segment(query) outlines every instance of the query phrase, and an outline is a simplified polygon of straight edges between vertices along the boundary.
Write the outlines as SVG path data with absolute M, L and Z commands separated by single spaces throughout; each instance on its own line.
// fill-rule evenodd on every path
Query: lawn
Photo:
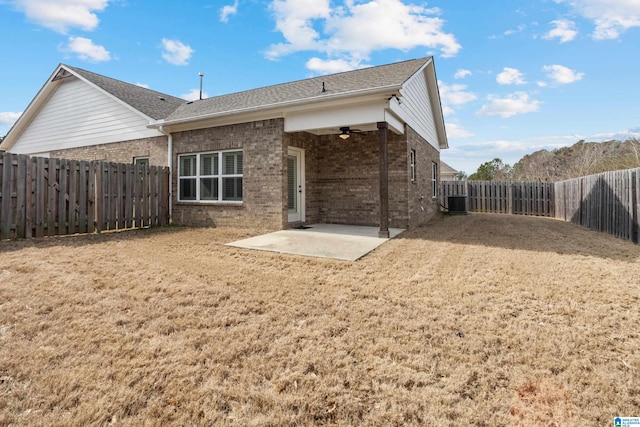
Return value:
M 640 416 L 640 246 L 570 224 L 542 218 L 477 214 L 436 219 L 425 227 L 406 232 L 355 263 L 229 248 L 224 243 L 257 234 L 260 230 L 168 228 L 0 243 L 0 426 L 147 425 L 311 426 L 315 425 L 414 426 L 612 426 L 614 416 Z

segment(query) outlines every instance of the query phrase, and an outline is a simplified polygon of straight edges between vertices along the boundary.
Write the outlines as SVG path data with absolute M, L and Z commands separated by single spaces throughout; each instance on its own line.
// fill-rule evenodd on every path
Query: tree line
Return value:
M 572 146 L 555 149 L 550 151 L 542 150 L 526 155 L 512 166 L 505 163 L 499 157 L 481 164 L 476 172 L 467 177 L 468 180 L 503 181 L 531 181 L 554 182 L 609 171 L 627 169 L 640 167 L 640 141 L 636 139 L 632 139 L 625 141 L 608 141 L 599 143 L 580 141 Z M 464 179 L 464 174 L 460 174 L 460 178 Z

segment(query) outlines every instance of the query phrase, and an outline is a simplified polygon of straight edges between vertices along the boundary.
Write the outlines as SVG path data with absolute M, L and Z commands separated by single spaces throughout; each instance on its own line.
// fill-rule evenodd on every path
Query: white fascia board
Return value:
M 368 95 L 378 95 L 383 94 L 390 96 L 398 91 L 400 87 L 395 85 L 347 92 L 334 95 L 321 95 L 309 98 L 263 105 L 259 106 L 232 110 L 168 121 L 160 120 L 153 122 L 149 127 L 156 127 L 163 126 L 168 127 L 197 121 L 214 119 L 245 114 L 261 112 L 268 116 L 270 111 L 281 115 L 285 111 L 304 108 L 314 108 L 314 104 L 339 101 L 344 100 L 353 100 L 354 97 L 365 97 Z
M 152 129 L 159 129 L 161 126 L 165 131 L 170 133 L 183 131 L 203 129 L 229 125 L 280 118 L 284 118 L 283 112 L 275 110 L 274 111 L 246 113 L 219 117 L 211 117 L 197 121 L 168 124 L 161 121 L 148 125 L 147 128 Z
M 439 140 L 440 149 L 447 149 L 449 148 L 443 111 L 442 110 L 442 106 L 434 63 L 433 59 L 426 64 L 426 78 L 428 86 L 429 96 L 432 106 L 436 127 L 440 141 Z
M 389 128 L 397 134 L 401 135 L 405 133 L 405 124 L 406 122 L 401 119 L 395 114 L 391 108 L 386 110 L 385 111 L 385 122 L 387 122 Z
M 285 132 L 298 132 L 316 129 L 333 128 L 365 123 L 373 123 L 385 121 L 386 100 L 379 100 L 373 103 L 339 106 L 324 106 L 318 109 L 287 113 L 285 117 L 285 124 L 284 128 Z

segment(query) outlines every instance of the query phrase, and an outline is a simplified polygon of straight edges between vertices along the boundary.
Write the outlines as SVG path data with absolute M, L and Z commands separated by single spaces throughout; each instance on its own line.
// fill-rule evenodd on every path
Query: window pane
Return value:
M 136 158 L 135 160 L 135 164 L 138 165 L 144 166 L 145 167 L 149 167 L 149 159 L 147 158 Z
M 196 176 L 196 155 L 191 155 L 189 156 L 181 156 L 180 161 L 179 176 Z
M 180 195 L 180 200 L 196 200 L 196 179 L 195 178 L 191 179 L 180 179 L 180 189 L 179 187 L 180 192 L 179 197 Z
M 223 178 L 223 200 L 230 201 L 242 201 L 242 178 Z
M 242 174 L 243 165 L 242 152 L 228 152 L 223 154 L 223 175 L 237 175 Z
M 200 200 L 218 200 L 218 178 L 201 178 L 200 183 Z
M 218 174 L 218 153 L 214 154 L 203 154 L 200 156 L 201 160 L 200 173 L 201 176 L 209 176 Z

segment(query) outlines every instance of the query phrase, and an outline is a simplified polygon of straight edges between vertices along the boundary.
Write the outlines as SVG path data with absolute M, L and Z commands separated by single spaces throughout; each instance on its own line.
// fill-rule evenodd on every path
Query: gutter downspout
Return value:
M 172 224 L 172 207 L 173 203 L 172 190 L 172 168 L 173 159 L 172 155 L 173 147 L 173 140 L 171 132 L 166 132 L 163 125 L 160 125 L 158 129 L 162 134 L 167 136 L 168 140 L 167 149 L 167 165 L 169 169 L 169 189 L 168 187 L 169 199 L 168 211 L 169 217 L 169 224 Z

